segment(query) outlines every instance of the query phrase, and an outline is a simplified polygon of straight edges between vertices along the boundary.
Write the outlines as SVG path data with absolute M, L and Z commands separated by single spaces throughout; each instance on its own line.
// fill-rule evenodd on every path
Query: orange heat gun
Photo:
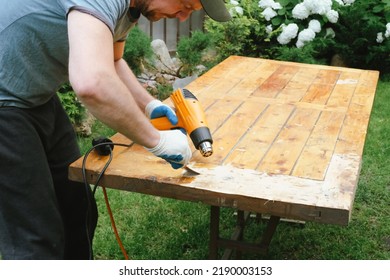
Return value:
M 176 125 L 172 125 L 168 118 L 164 117 L 152 119 L 151 122 L 157 130 L 167 130 L 184 128 L 189 135 L 196 149 L 198 149 L 202 155 L 202 156 L 207 157 L 211 156 L 213 152 L 212 145 L 213 142 L 211 134 L 206 121 L 205 114 L 197 98 L 187 89 L 178 89 L 172 93 L 170 97 L 173 102 L 176 111 L 175 111 L 178 118 L 178 122 Z

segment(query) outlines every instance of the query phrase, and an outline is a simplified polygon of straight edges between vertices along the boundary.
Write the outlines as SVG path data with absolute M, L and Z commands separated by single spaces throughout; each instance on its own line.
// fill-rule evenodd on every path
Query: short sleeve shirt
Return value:
M 24 108 L 34 107 L 47 102 L 64 82 L 68 81 L 68 65 L 69 49 L 67 29 L 67 15 L 72 10 L 76 10 L 90 14 L 103 22 L 110 30 L 113 35 L 114 42 L 125 40 L 129 31 L 136 21 L 129 8 L 131 0 L 8 0 L 0 0 L 0 49 L 0 106 L 14 106 Z

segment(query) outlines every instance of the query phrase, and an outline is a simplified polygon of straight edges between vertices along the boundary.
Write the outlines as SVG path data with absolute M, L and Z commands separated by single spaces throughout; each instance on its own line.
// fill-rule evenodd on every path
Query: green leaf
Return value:
M 285 7 L 286 6 L 291 2 L 293 1 L 290 0 L 278 0 L 280 1 L 276 1 L 278 2 L 282 5 L 281 6 Z
M 282 23 L 282 19 L 279 17 L 274 17 L 271 21 L 272 25 L 277 26 L 278 26 Z
M 284 8 L 280 9 L 277 11 L 277 14 L 282 16 L 286 14 L 286 9 Z
M 376 13 L 382 13 L 380 12 L 384 11 L 384 7 L 382 5 L 378 5 L 373 7 L 373 12 Z

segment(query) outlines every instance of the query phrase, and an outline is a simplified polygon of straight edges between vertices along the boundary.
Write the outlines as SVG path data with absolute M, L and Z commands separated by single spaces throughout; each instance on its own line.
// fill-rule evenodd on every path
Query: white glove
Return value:
M 167 131 L 159 131 L 160 135 L 160 140 L 156 147 L 150 148 L 145 148 L 149 151 L 154 154 L 154 155 L 164 159 L 171 164 L 172 168 L 176 169 L 181 168 L 187 165 L 193 155 L 189 146 L 187 136 L 179 130 L 169 130 Z
M 145 112 L 146 116 L 150 119 L 158 118 L 161 117 L 166 116 L 170 122 L 174 125 L 178 124 L 178 120 L 176 114 L 173 109 L 159 100 L 155 99 L 148 103 L 146 107 L 145 108 Z

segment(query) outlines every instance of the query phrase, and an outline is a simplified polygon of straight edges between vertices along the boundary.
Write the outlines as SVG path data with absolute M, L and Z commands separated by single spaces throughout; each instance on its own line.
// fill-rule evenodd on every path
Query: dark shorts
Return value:
M 82 183 L 73 182 L 68 180 L 68 165 L 80 157 L 77 140 L 72 126 L 56 95 L 47 103 L 38 107 L 30 109 L 24 109 L 9 107 L 0 107 L 0 259 L 87 259 L 92 257 L 92 251 L 91 244 L 97 219 L 96 205 L 89 188 L 85 187 Z

